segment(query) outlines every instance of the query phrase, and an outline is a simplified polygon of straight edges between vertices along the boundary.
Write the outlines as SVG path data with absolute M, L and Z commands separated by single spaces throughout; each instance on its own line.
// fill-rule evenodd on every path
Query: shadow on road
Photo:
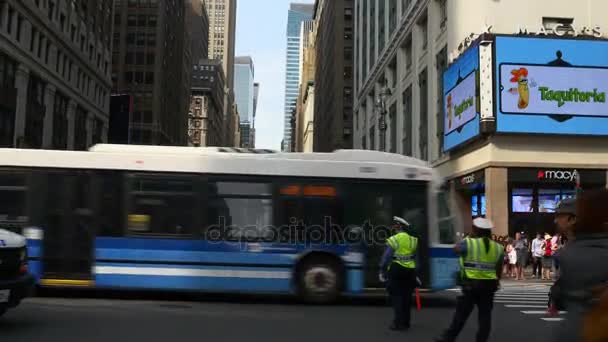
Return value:
M 152 301 L 167 302 L 161 304 L 162 307 L 173 308 L 187 308 L 187 302 L 200 303 L 229 303 L 270 305 L 268 304 L 283 305 L 307 305 L 294 296 L 270 294 L 264 295 L 256 294 L 228 293 L 170 292 L 165 291 L 117 290 L 82 289 L 38 289 L 35 297 L 47 298 L 52 297 L 82 299 L 99 299 L 129 301 Z M 375 294 L 367 295 L 342 297 L 332 305 L 344 306 L 389 306 L 389 300 L 387 296 Z M 422 307 L 450 307 L 455 305 L 454 294 L 443 292 L 437 293 L 426 293 L 421 296 Z

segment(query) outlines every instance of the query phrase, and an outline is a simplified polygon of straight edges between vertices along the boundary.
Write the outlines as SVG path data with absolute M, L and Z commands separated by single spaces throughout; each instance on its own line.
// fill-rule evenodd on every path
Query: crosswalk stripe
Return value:
M 537 315 L 540 314 L 546 314 L 546 309 L 545 311 L 537 310 L 534 310 L 530 311 L 521 311 L 522 313 L 527 314 Z M 566 311 L 559 311 L 559 315 L 566 314 Z
M 552 317 L 548 318 L 541 318 L 542 320 L 552 322 L 556 322 L 565 320 L 565 318 L 557 317 Z
M 494 301 L 495 303 L 506 304 L 546 304 L 546 301 L 535 301 L 511 300 L 496 300 Z M 547 305 L 543 306 L 546 307 L 547 307 Z
M 499 298 L 522 298 L 529 299 L 527 298 L 534 299 L 539 298 L 537 299 L 543 298 L 541 299 L 546 299 L 549 297 L 547 296 L 522 296 L 504 295 L 494 295 L 494 297 Z
M 510 308 L 547 308 L 547 306 L 545 305 L 539 305 L 521 304 L 507 304 L 509 305 L 505 305 L 505 307 Z

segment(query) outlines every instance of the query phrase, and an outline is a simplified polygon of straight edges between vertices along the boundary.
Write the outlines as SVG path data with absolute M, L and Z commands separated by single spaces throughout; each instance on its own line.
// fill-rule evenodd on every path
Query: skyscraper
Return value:
M 209 59 L 218 59 L 222 61 L 222 65 L 226 76 L 226 82 L 225 86 L 229 89 L 233 89 L 235 46 L 236 12 L 237 4 L 236 0 L 201 0 L 205 4 L 209 21 Z
M 10 1 L 0 1 L 0 147 L 20 147 L 71 150 L 83 150 L 96 143 L 106 141 L 109 120 L 112 26 L 114 2 L 110 0 L 63 2 L 39 1 Z
M 201 0 L 205 4 L 209 20 L 209 59 L 218 59 L 222 61 L 223 69 L 225 73 L 225 98 L 224 102 L 225 138 L 224 145 L 233 146 L 234 142 L 235 127 L 239 126 L 239 122 L 234 122 L 236 117 L 234 111 L 234 69 L 236 18 L 237 0 Z
M 240 117 L 240 137 L 241 147 L 251 147 L 251 128 L 254 112 L 254 67 L 253 62 L 250 56 L 241 56 L 235 58 L 235 99 Z
M 318 25 L 315 39 L 316 51 L 315 92 L 320 95 L 315 97 L 314 108 L 314 152 L 331 152 L 338 149 L 352 149 L 353 91 L 353 0 L 316 0 L 315 21 Z
M 254 65 L 250 56 L 241 56 L 235 58 L 235 98 L 238 108 L 241 122 L 252 122 L 254 111 Z
M 302 21 L 312 19 L 314 5 L 310 4 L 292 3 L 288 12 L 286 62 L 284 118 L 284 130 L 283 149 L 286 151 L 291 151 L 292 134 L 292 115 L 296 107 L 296 103 L 298 95 L 300 70 L 300 30 Z
M 192 50 L 189 31 L 186 21 L 187 3 L 164 0 L 153 2 L 117 2 L 115 7 L 112 64 L 113 88 L 114 93 L 133 95 L 133 111 L 130 121 L 130 133 L 129 142 L 133 144 L 174 145 L 187 145 L 187 135 L 188 111 L 190 99 L 190 79 L 192 72 Z

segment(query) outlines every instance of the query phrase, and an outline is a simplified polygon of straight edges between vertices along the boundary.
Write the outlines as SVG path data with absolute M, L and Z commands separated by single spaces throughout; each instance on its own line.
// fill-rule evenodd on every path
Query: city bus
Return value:
M 329 303 L 341 295 L 361 295 L 384 286 L 378 279 L 380 261 L 394 216 L 405 218 L 419 239 L 418 274 L 423 289 L 440 290 L 454 287 L 459 265 L 451 248 L 462 231 L 462 220 L 440 178 L 425 162 L 405 156 L 375 151 L 339 150 L 332 153 L 285 153 L 261 149 L 173 147 L 99 144 L 83 151 L 0 149 L 0 228 L 23 234 L 27 239 L 29 268 L 39 287 L 154 290 L 241 293 L 294 294 L 308 302 Z

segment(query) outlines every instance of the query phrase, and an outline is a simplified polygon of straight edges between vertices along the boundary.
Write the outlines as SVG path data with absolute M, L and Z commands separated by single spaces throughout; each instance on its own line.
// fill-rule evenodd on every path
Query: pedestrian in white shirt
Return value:
M 541 233 L 537 233 L 536 237 L 533 241 L 531 246 L 531 250 L 533 258 L 533 276 L 539 279 L 541 278 L 543 265 L 542 263 L 544 252 L 543 246 L 545 242 L 542 237 Z

